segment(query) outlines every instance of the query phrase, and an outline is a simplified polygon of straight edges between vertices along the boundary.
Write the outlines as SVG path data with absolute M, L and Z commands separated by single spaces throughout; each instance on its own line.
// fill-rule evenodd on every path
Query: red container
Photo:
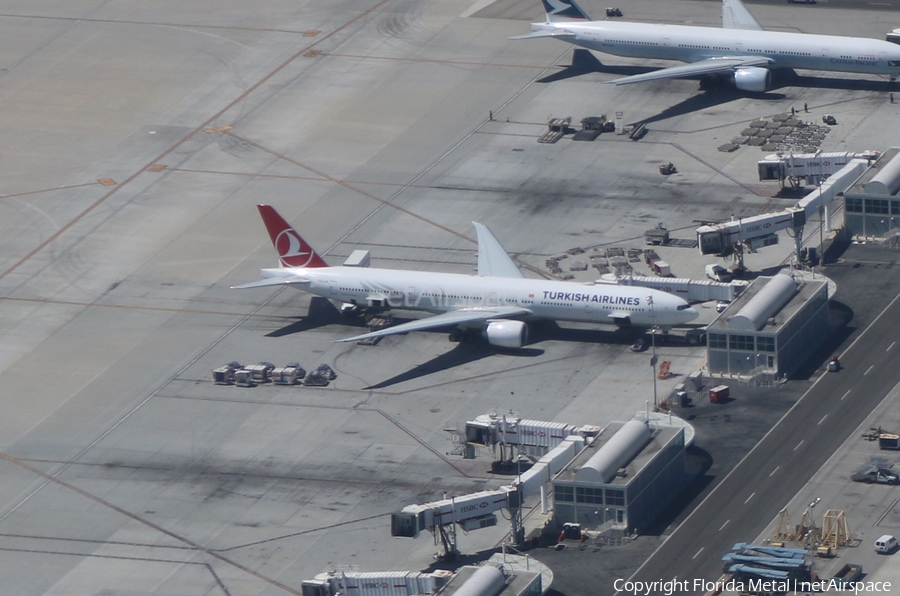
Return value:
M 709 398 L 711 403 L 722 403 L 729 397 L 730 391 L 729 387 L 726 385 L 721 385 L 711 388 L 709 391 Z

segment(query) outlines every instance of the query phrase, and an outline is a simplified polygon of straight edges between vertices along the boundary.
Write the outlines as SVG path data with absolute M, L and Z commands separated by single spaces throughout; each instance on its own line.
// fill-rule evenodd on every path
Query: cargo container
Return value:
M 900 450 L 900 435 L 889 433 L 882 433 L 878 435 L 879 448 L 883 450 Z
M 730 390 L 729 386 L 725 385 L 720 385 L 715 387 L 714 387 L 709 390 L 709 398 L 711 403 L 722 403 L 729 398 L 730 394 Z

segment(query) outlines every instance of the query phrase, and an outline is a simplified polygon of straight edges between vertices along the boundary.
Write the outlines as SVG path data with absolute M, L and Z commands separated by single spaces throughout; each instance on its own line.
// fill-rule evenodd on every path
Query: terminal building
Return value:
M 883 238 L 896 234 L 900 225 L 900 166 L 900 148 L 894 147 L 886 151 L 844 194 L 845 214 L 845 229 L 851 236 L 865 238 Z
M 678 494 L 690 480 L 685 468 L 685 436 L 683 427 L 659 426 L 634 419 L 627 422 L 613 422 L 588 446 L 552 479 L 554 521 L 560 526 L 566 523 L 577 523 L 589 527 L 607 526 L 623 530 L 627 533 L 641 533 Z
M 828 289 L 825 280 L 797 279 L 785 273 L 769 277 L 759 277 L 707 327 L 707 363 L 709 376 L 756 377 L 766 375 L 772 379 L 789 377 L 825 340 L 830 332 L 828 321 Z

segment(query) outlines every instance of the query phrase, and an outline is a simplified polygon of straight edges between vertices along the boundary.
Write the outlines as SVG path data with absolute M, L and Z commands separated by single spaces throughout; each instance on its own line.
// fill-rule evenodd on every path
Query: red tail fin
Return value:
M 274 208 L 268 205 L 258 205 L 258 209 L 274 246 L 279 255 L 280 263 L 285 267 L 328 267 L 328 265 L 277 212 Z

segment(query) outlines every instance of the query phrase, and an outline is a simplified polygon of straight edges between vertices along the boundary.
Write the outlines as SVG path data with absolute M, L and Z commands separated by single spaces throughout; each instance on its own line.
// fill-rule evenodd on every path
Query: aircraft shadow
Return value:
M 549 83 L 576 77 L 592 73 L 600 73 L 617 75 L 623 77 L 655 71 L 658 67 L 646 67 L 630 65 L 605 65 L 589 51 L 584 49 L 575 49 L 573 52 L 571 65 L 566 66 L 557 72 L 537 80 L 540 83 Z
M 534 344 L 546 341 L 560 341 L 584 343 L 630 345 L 638 338 L 645 334 L 645 329 L 634 327 L 626 327 L 606 329 L 600 328 L 564 328 L 554 321 L 538 321 L 530 324 L 530 332 L 529 343 Z
M 717 89 L 705 91 L 687 98 L 683 101 L 667 108 L 655 115 L 639 120 L 645 124 L 663 121 L 671 118 L 705 110 L 747 97 L 748 94 L 736 89 Z M 757 96 L 762 96 L 768 94 L 753 94 Z
M 848 79 L 836 77 L 815 77 L 799 75 L 792 71 L 787 70 L 783 71 L 773 71 L 773 88 L 792 87 L 798 87 L 841 90 L 888 92 L 899 90 L 898 85 L 887 80 L 870 80 Z
M 499 349 L 483 341 L 471 342 L 473 343 L 461 342 L 455 345 L 453 349 L 398 375 L 365 388 L 366 389 L 379 389 L 416 379 L 483 359 L 499 353 L 510 355 L 526 357 L 534 357 L 544 354 L 543 350 L 532 348 L 506 349 Z
M 689 97 L 679 103 L 665 109 L 656 115 L 640 120 L 646 124 L 656 122 L 691 113 L 698 112 L 749 97 L 762 100 L 773 101 L 783 100 L 786 96 L 781 93 L 767 92 L 763 93 L 743 91 L 736 88 L 729 82 L 722 77 L 716 78 L 689 78 L 700 82 L 701 92 Z M 773 74 L 773 81 L 778 80 L 778 75 Z
M 335 306 L 329 300 L 314 295 L 311 299 L 307 315 L 299 320 L 267 334 L 266 337 L 283 337 L 292 334 L 336 324 L 347 325 L 353 325 L 353 319 L 348 319 L 342 316 Z M 354 326 L 361 327 L 363 323 L 359 323 Z

